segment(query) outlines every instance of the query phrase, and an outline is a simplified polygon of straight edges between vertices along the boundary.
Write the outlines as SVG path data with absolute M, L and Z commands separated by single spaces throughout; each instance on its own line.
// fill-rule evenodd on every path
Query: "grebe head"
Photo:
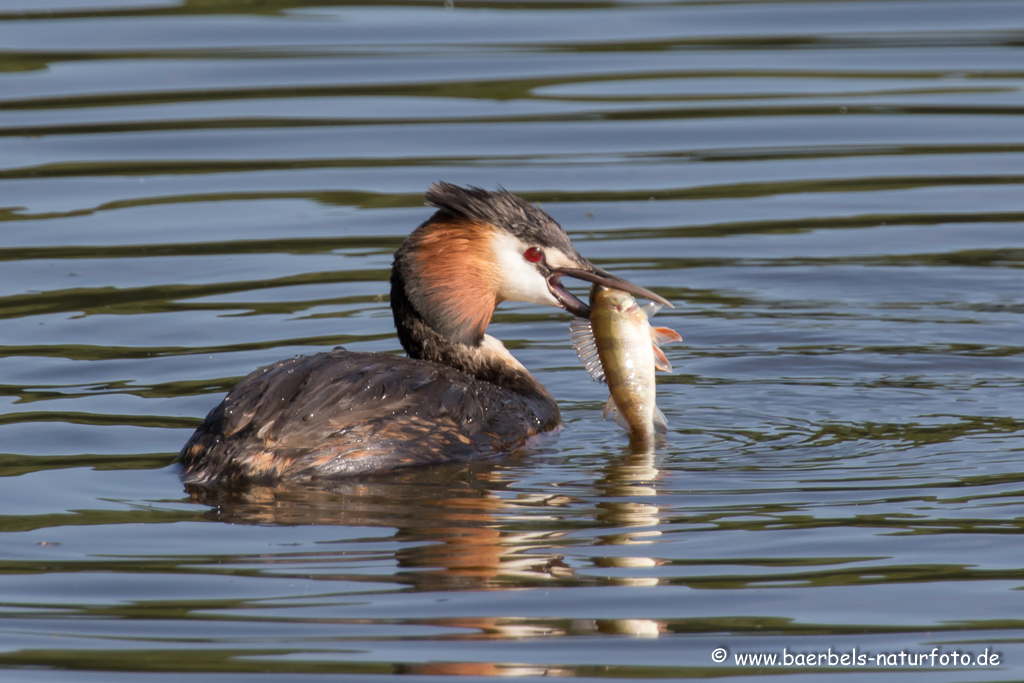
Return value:
M 579 317 L 590 317 L 590 307 L 568 291 L 560 281 L 566 276 L 597 283 L 671 306 L 663 297 L 596 267 L 575 250 L 563 228 L 539 207 L 505 191 L 492 192 L 474 187 L 464 188 L 443 182 L 432 185 L 426 194 L 426 202 L 439 210 L 411 234 L 396 253 L 392 292 L 394 307 L 396 294 L 403 295 L 428 325 L 450 341 L 470 345 L 479 345 L 497 304 L 506 301 L 520 301 L 560 307 Z M 402 291 L 394 292 L 400 282 Z

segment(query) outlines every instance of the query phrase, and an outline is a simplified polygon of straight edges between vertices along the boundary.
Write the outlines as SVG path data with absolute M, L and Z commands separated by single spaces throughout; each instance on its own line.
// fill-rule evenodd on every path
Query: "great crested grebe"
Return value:
M 563 288 L 559 278 L 568 276 L 616 288 L 668 305 L 664 298 L 596 267 L 578 253 L 561 227 L 540 208 L 507 192 L 460 187 L 444 182 L 430 186 L 425 200 L 438 210 L 406 239 L 394 255 L 390 300 L 398 338 L 409 357 L 339 350 L 284 360 L 258 369 L 240 381 L 208 415 L 180 452 L 185 483 L 224 484 L 299 479 L 323 479 L 386 471 L 402 467 L 489 456 L 515 450 L 533 436 L 561 426 L 560 412 L 550 393 L 494 338 L 485 333 L 498 302 L 521 301 L 560 307 L 579 317 L 589 317 L 589 307 Z

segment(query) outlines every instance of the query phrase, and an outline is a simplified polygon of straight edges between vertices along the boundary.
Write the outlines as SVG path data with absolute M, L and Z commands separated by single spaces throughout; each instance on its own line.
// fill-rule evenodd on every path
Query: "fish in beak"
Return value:
M 550 290 L 561 306 L 577 317 L 590 319 L 591 310 L 589 306 L 569 292 L 561 283 L 561 277 L 566 276 L 601 285 L 613 289 L 621 290 L 672 308 L 672 304 L 665 298 L 647 289 L 612 274 L 592 264 L 584 259 L 577 267 L 551 267 L 551 273 L 547 279 Z

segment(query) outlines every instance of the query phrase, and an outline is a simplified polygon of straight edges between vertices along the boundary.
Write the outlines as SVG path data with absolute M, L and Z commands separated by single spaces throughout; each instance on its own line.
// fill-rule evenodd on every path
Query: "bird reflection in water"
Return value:
M 471 590 L 536 584 L 566 571 L 559 555 L 541 552 L 544 547 L 552 545 L 564 531 L 507 531 L 508 518 L 523 502 L 505 500 L 510 479 L 507 468 L 492 462 L 469 462 L 396 472 L 377 477 L 355 478 L 320 484 L 279 483 L 273 486 L 253 485 L 224 489 L 185 485 L 192 501 L 212 507 L 206 517 L 231 523 L 300 525 L 311 524 L 395 528 L 394 540 L 403 544 L 395 553 L 400 568 L 390 579 L 423 590 Z M 331 554 L 343 560 L 346 550 L 318 554 L 325 559 Z M 549 504 L 544 499 L 530 500 L 531 507 Z M 363 575 L 337 576 L 350 580 L 361 580 Z M 552 496 L 551 501 L 557 505 L 565 496 Z
M 558 490 L 552 495 L 518 493 L 517 458 L 500 462 L 461 463 L 315 485 L 284 484 L 220 489 L 185 485 L 192 501 L 211 507 L 204 516 L 221 522 L 268 525 L 337 525 L 396 529 L 387 540 L 401 542 L 392 559 L 399 565 L 386 579 L 424 591 L 490 590 L 557 586 L 653 586 L 659 582 L 654 576 L 601 576 L 589 571 L 580 574 L 564 560 L 561 549 L 571 544 L 571 536 L 579 527 L 579 514 L 565 515 L 566 509 L 580 509 L 579 500 Z M 661 511 L 653 500 L 660 475 L 651 452 L 613 457 L 602 470 L 595 484 L 602 500 L 596 506 L 593 524 L 609 533 L 600 536 L 596 546 L 656 547 Z M 549 637 L 600 632 L 654 637 L 665 630 L 665 623 L 650 619 L 542 620 L 507 617 L 447 618 L 422 622 L 474 630 L 476 638 Z M 382 575 L 365 573 L 366 552 L 320 547 L 307 557 L 321 569 L 333 565 L 340 570 L 317 574 L 319 580 L 381 581 Z M 659 566 L 662 560 L 632 551 L 627 555 L 610 554 L 591 559 L 594 567 L 633 571 Z M 346 573 L 346 563 L 358 563 L 359 568 Z M 256 562 L 274 562 L 280 558 L 260 558 Z M 302 561 L 291 551 L 289 561 Z M 558 523 L 571 517 L 572 524 Z

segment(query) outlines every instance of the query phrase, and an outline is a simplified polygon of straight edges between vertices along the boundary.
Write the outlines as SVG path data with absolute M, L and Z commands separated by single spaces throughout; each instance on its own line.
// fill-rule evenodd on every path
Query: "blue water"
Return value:
M 423 680 L 571 677 L 587 680 L 688 679 L 1007 681 L 1024 678 L 1024 277 L 1024 3 L 975 1 L 374 3 L 117 0 L 0 0 L 0 679 L 17 683 Z M 667 443 L 651 457 L 629 456 L 625 433 L 600 417 L 607 389 L 588 380 L 568 341 L 568 315 L 555 309 L 503 303 L 490 329 L 555 394 L 567 423 L 561 434 L 501 460 L 412 471 L 316 489 L 297 485 L 224 492 L 184 489 L 174 459 L 195 426 L 237 380 L 261 364 L 342 344 L 351 350 L 398 351 L 386 295 L 392 252 L 427 215 L 422 192 L 435 180 L 508 189 L 543 205 L 589 259 L 674 301 L 655 320 L 678 330 L 685 342 L 665 347 L 676 373 L 659 377 L 659 404 L 671 424 Z M 783 665 L 782 655 L 826 654 L 824 666 Z M 828 653 L 871 656 L 864 664 L 829 665 Z M 777 655 L 776 665 L 742 665 L 745 654 Z

